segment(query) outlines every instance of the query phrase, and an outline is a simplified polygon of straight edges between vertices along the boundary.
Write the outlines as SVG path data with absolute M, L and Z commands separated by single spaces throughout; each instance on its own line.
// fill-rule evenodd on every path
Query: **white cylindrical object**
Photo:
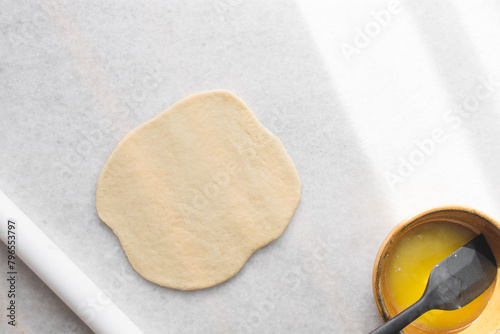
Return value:
M 12 201 L 0 190 L 0 237 L 4 243 L 12 245 L 15 240 L 15 257 L 21 259 L 53 291 L 97 334 L 138 334 L 143 332 L 70 260 Z M 10 220 L 10 225 L 15 226 L 11 231 L 9 240 L 7 228 Z

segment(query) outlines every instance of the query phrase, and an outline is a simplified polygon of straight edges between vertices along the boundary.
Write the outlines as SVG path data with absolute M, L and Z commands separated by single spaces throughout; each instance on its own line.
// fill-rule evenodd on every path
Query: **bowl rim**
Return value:
M 382 243 L 376 256 L 373 269 L 372 282 L 373 295 L 374 295 L 377 308 L 384 322 L 390 319 L 389 313 L 385 306 L 384 299 L 380 290 L 380 285 L 383 266 L 390 250 L 399 237 L 405 233 L 410 229 L 413 228 L 416 223 L 426 216 L 448 211 L 459 212 L 463 212 L 477 216 L 484 220 L 500 233 L 500 223 L 496 220 L 487 215 L 482 212 L 467 206 L 461 205 L 448 205 L 433 208 L 423 211 L 417 214 L 404 219 L 391 230 Z

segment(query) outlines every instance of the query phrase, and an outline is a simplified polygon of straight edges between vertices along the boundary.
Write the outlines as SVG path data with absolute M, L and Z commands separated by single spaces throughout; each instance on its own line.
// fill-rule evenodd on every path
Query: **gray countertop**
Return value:
M 45 1 L 2 1 L 0 23 L 0 188 L 146 333 L 365 333 L 382 323 L 372 295 L 371 279 L 374 257 L 387 234 L 400 220 L 426 209 L 447 204 L 464 204 L 500 219 L 500 44 L 500 5 L 496 1 L 470 2 L 421 1 L 417 3 L 386 1 L 253 1 L 231 0 L 189 1 Z M 96 216 L 95 191 L 98 175 L 109 154 L 124 135 L 188 94 L 215 88 L 229 89 L 243 99 L 263 124 L 280 137 L 297 167 L 304 188 L 300 205 L 282 237 L 255 253 L 235 278 L 210 289 L 187 292 L 160 287 L 145 280 L 132 269 L 114 233 Z M 19 266 L 18 325 L 14 330 L 1 316 L 0 333 L 91 333 L 84 323 L 26 266 Z M 0 288 L 0 309 L 5 311 L 7 286 L 3 279 Z M 7 249 L 0 246 L 0 259 L 7 259 Z

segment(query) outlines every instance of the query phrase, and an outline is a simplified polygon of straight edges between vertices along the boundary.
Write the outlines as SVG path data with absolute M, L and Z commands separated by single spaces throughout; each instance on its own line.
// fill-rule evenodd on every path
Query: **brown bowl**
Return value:
M 385 262 L 393 245 L 400 237 L 411 229 L 421 224 L 432 221 L 441 220 L 456 222 L 470 229 L 478 234 L 481 233 L 485 236 L 498 262 L 500 263 L 500 223 L 482 213 L 470 208 L 461 206 L 449 206 L 432 209 L 424 212 L 402 222 L 393 229 L 384 241 L 377 255 L 374 268 L 373 279 L 373 289 L 376 302 L 379 311 L 384 321 L 386 321 L 396 315 L 390 312 L 396 312 L 389 309 L 384 300 L 381 284 L 382 275 Z M 500 288 L 497 287 L 500 283 L 500 278 L 494 282 L 494 290 L 486 307 L 478 318 L 469 326 L 463 329 L 454 331 L 448 333 L 475 334 L 492 334 L 500 332 Z M 402 331 L 406 334 L 424 334 L 437 333 L 421 329 L 414 326 L 409 326 Z

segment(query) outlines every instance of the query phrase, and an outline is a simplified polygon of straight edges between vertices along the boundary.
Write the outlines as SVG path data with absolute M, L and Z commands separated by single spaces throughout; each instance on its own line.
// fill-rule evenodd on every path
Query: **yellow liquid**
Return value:
M 435 265 L 476 236 L 474 232 L 463 226 L 456 223 L 440 221 L 422 224 L 410 230 L 394 244 L 386 261 L 382 278 L 383 293 L 387 308 L 392 315 L 399 313 L 417 301 L 422 295 L 425 289 L 430 272 Z M 451 311 L 433 310 L 426 313 L 416 320 L 412 325 L 431 332 L 438 333 L 454 332 L 471 324 L 481 313 L 486 306 L 493 291 L 493 285 L 478 298 L 460 309 Z

